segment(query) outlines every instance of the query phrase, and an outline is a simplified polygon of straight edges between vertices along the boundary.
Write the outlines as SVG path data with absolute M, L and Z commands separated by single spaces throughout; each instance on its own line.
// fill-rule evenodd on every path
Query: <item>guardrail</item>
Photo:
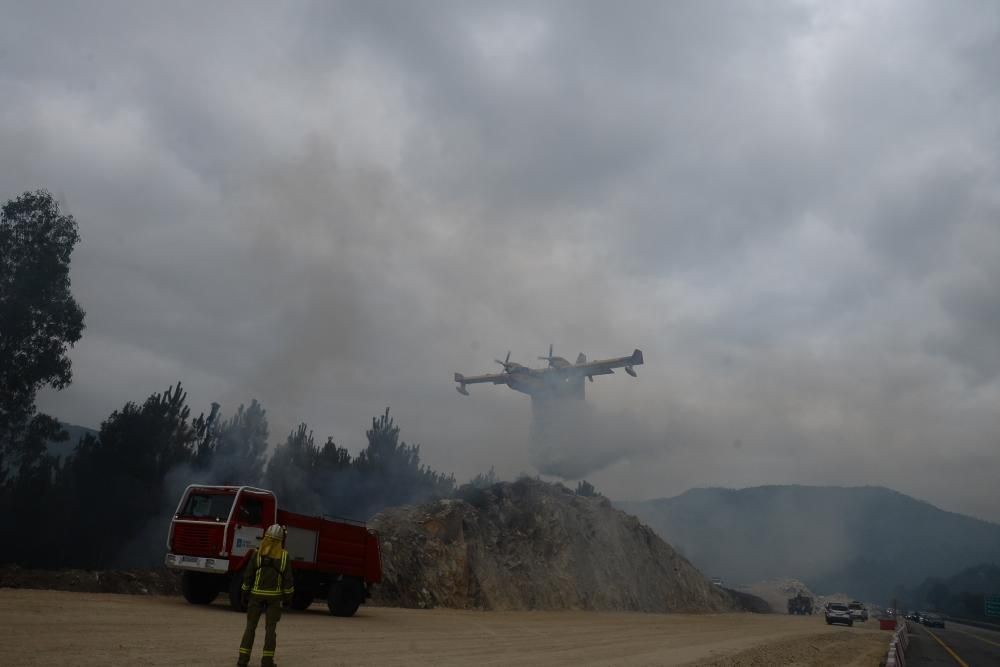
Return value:
M 885 667 L 905 667 L 905 651 L 908 645 L 908 621 L 898 616 L 896 628 L 891 637 L 888 649 L 887 657 L 884 663 Z

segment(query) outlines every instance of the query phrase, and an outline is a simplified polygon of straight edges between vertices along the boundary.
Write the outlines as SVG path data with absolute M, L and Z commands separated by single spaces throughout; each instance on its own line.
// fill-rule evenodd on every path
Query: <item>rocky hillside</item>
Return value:
M 709 576 L 718 576 L 735 585 L 770 579 L 792 577 L 801 580 L 820 595 L 843 590 L 863 600 L 890 600 L 897 585 L 913 585 L 930 575 L 944 576 L 982 562 L 1000 562 L 1000 525 L 945 511 L 889 489 L 877 487 L 853 487 L 766 486 L 743 489 L 695 489 L 672 498 L 615 504 L 646 522 Z
M 378 588 L 376 603 L 406 606 L 500 610 L 555 609 L 616 610 L 656 612 L 705 612 L 735 610 L 738 605 L 734 597 L 712 584 L 684 558 L 638 520 L 612 507 L 604 497 L 582 497 L 560 486 L 525 479 L 466 492 L 463 499 L 443 500 L 417 507 L 392 508 L 375 517 L 369 524 L 380 532 L 383 554 L 384 581 Z

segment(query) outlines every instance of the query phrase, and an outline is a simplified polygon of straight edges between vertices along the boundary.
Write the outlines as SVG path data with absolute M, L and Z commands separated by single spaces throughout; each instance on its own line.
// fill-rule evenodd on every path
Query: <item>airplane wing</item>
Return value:
M 471 384 L 486 383 L 501 384 L 508 384 L 509 378 L 509 374 L 505 373 L 501 374 L 487 374 L 467 377 L 459 373 L 454 373 L 454 381 L 460 384 L 456 389 L 464 395 L 469 395 L 464 386 Z
M 613 369 L 624 367 L 628 374 L 635 378 L 636 374 L 633 367 L 644 363 L 643 355 L 641 351 L 637 349 L 630 356 L 579 363 L 563 368 L 555 370 L 566 375 L 579 377 L 599 375 L 613 374 Z

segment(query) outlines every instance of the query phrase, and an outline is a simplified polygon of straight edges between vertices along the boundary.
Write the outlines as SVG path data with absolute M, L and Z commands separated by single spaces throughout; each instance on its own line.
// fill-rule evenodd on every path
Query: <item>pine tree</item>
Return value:
M 88 437 L 78 446 L 70 463 L 74 500 L 75 519 L 73 529 L 79 549 L 79 563 L 88 567 L 100 568 L 109 566 L 120 548 L 169 502 L 165 481 L 169 472 L 193 462 L 199 434 L 190 421 L 190 410 L 186 404 L 186 394 L 179 383 L 164 392 L 152 395 L 140 406 L 131 402 L 113 413 L 102 425 L 97 438 Z

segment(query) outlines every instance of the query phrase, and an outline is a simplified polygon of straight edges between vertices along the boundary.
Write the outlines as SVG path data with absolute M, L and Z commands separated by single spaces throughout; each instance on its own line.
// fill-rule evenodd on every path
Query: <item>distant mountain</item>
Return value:
M 68 435 L 68 439 L 60 442 L 50 441 L 47 446 L 48 452 L 56 457 L 63 458 L 71 454 L 79 442 L 85 435 L 89 434 L 97 437 L 98 431 L 82 426 L 65 423 L 60 423 Z
M 616 506 L 642 519 L 708 576 L 720 577 L 732 585 L 747 584 L 769 579 L 797 578 L 820 594 L 841 591 L 872 601 L 887 601 L 898 585 L 913 586 L 927 577 L 947 575 L 979 563 L 1000 562 L 1000 525 L 945 511 L 930 504 L 882 487 L 837 487 L 767 486 L 735 490 L 719 488 L 694 489 L 675 497 L 637 502 L 617 502 Z

